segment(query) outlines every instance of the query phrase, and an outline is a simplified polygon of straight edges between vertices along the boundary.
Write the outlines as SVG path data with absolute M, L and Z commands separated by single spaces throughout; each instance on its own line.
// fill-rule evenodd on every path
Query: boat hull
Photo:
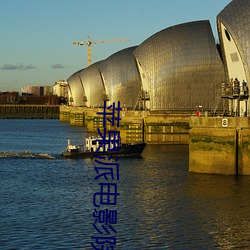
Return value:
M 138 143 L 124 144 L 120 147 L 120 150 L 118 151 L 111 151 L 101 152 L 81 151 L 73 151 L 71 152 L 67 151 L 62 153 L 62 156 L 66 158 L 94 158 L 96 155 L 101 156 L 108 156 L 113 155 L 111 156 L 128 157 L 136 157 L 141 156 L 141 155 L 143 151 L 146 146 L 146 143 L 142 142 Z

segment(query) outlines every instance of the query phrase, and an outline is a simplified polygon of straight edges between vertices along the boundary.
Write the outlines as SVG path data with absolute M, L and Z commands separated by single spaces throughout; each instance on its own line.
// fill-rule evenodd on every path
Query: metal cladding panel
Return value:
M 81 69 L 73 74 L 67 79 L 69 92 L 71 97 L 73 98 L 73 105 L 76 106 L 84 106 L 84 100 L 83 96 L 85 95 L 84 90 L 79 76 L 80 72 L 84 69 Z
M 250 4 L 249 0 L 234 0 L 228 5 L 218 14 L 217 19 L 220 22 L 225 26 L 231 35 L 241 55 L 242 60 L 243 60 L 248 82 L 250 82 Z M 224 32 L 219 29 L 219 33 L 220 37 L 222 36 L 221 32 Z
M 222 62 L 216 47 L 209 21 L 196 21 L 182 24 L 171 27 L 161 31 L 152 36 L 142 43 L 134 52 L 135 57 L 142 70 L 142 77 L 147 79 L 147 84 L 142 80 L 143 88 L 149 92 L 150 98 L 150 104 L 147 106 L 153 110 L 164 110 L 181 111 L 194 110 L 198 105 L 202 105 L 204 109 L 213 109 L 217 92 L 224 79 L 224 70 Z
M 127 48 L 116 53 L 112 55 L 105 60 L 100 64 L 100 70 L 103 77 L 104 82 L 108 97 L 111 102 L 116 102 L 120 101 L 121 106 L 125 106 L 131 108 L 135 106 L 140 94 L 141 88 L 141 83 L 138 70 L 134 58 L 133 51 L 138 47 L 136 46 Z
M 99 68 L 101 61 L 91 65 L 84 70 L 80 73 L 80 78 L 82 82 L 84 90 L 85 90 L 87 100 L 86 105 L 89 107 L 102 107 L 103 105 L 104 99 L 103 99 L 105 92 Z

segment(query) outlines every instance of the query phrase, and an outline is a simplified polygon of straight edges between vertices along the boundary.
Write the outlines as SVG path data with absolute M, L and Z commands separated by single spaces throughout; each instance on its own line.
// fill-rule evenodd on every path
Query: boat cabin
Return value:
M 80 146 L 71 145 L 69 138 L 68 141 L 68 145 L 66 149 L 68 152 L 78 152 L 80 148 Z
M 86 145 L 85 147 L 86 151 L 95 152 L 96 152 L 100 145 L 100 147 L 99 152 L 103 152 L 104 146 L 103 139 L 100 137 L 92 137 L 94 136 L 86 138 Z M 121 138 L 106 138 L 105 143 L 105 147 L 106 151 L 109 150 L 113 150 L 111 149 L 117 148 L 120 146 L 121 142 Z

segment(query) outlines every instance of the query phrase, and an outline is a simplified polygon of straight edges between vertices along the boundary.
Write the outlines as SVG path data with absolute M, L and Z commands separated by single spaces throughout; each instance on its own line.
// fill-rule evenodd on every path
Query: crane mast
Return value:
M 84 42 L 78 42 L 74 41 L 73 44 L 73 45 L 77 45 L 81 46 L 83 45 L 87 45 L 88 53 L 88 65 L 89 67 L 92 63 L 92 53 L 91 48 L 92 44 L 99 44 L 109 42 L 125 42 L 130 40 L 126 38 L 113 40 L 103 40 L 95 41 L 91 41 L 89 34 L 88 36 L 88 40 Z

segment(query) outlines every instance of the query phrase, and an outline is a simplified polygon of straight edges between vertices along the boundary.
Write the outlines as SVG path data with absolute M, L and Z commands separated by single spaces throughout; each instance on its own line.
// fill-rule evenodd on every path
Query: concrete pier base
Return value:
M 189 115 L 186 114 L 178 115 L 159 113 L 153 113 L 149 111 L 133 111 L 121 110 L 120 115 L 121 120 L 119 128 L 110 126 L 108 123 L 106 126 L 109 131 L 119 130 L 123 142 L 137 142 L 144 141 L 150 144 L 188 144 L 189 140 Z M 86 126 L 88 132 L 92 133 L 97 132 L 98 127 L 101 131 L 103 128 L 103 120 L 101 115 L 97 115 L 97 112 L 103 112 L 103 109 L 78 107 L 60 106 L 60 120 L 69 122 L 72 126 Z
M 226 118 L 214 117 L 190 117 L 190 121 L 189 124 L 191 128 L 189 132 L 189 171 L 191 172 L 236 175 L 250 175 L 250 118 L 246 117 L 230 117 Z
M 60 108 L 59 117 L 60 121 L 65 122 L 70 122 L 70 116 L 71 108 L 68 106 L 60 106 Z

